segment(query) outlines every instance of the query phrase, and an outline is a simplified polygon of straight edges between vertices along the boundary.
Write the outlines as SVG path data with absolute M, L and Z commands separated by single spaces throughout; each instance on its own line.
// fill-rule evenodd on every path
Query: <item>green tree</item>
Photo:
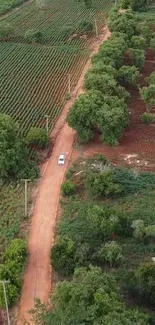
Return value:
M 27 30 L 25 33 L 25 38 L 29 43 L 33 43 L 38 42 L 39 44 L 42 40 L 42 32 L 38 30 L 32 29 L 31 30 Z
M 137 296 L 137 298 L 141 299 L 141 302 L 148 304 L 148 303 L 153 304 L 155 303 L 155 264 L 153 263 L 146 263 L 138 268 L 138 269 L 135 273 L 135 286 L 133 289 L 133 290 Z
M 155 72 L 152 72 L 149 77 L 145 78 L 146 82 L 150 85 L 152 84 L 155 85 Z
M 73 273 L 75 266 L 75 245 L 74 241 L 69 238 L 62 238 L 64 239 L 59 239 L 56 244 L 52 247 L 51 252 L 51 261 L 52 265 L 56 271 L 57 272 L 60 274 L 65 276 L 70 274 Z
M 134 49 L 130 49 L 130 53 L 129 54 L 132 64 L 138 68 L 140 70 L 142 70 L 144 68 L 145 60 L 145 52 L 144 50 Z
M 151 38 L 150 44 L 150 48 L 155 51 L 155 37 Z
M 136 30 L 136 21 L 133 14 L 128 14 L 128 15 L 125 13 L 123 13 L 119 15 L 117 19 L 110 21 L 110 22 L 108 26 L 110 31 L 113 32 L 120 32 L 128 35 L 129 39 L 130 38 L 135 34 Z
M 83 33 L 87 33 L 92 31 L 93 29 L 93 24 L 91 22 L 87 21 L 80 21 L 78 24 L 77 28 L 78 32 Z
M 80 95 L 71 108 L 68 114 L 67 120 L 69 125 L 73 128 L 78 132 L 78 135 L 81 142 L 88 142 L 90 138 L 91 139 L 93 135 L 92 128 L 95 123 L 95 113 L 101 105 L 103 100 L 102 95 L 100 92 L 94 91 L 89 91 L 88 93 Z
M 148 112 L 154 105 L 155 107 L 155 85 L 153 84 L 149 85 L 151 86 L 141 88 L 140 91 L 140 95 L 142 99 L 145 102 L 147 109 Z
M 21 136 L 19 136 L 19 128 L 18 124 L 14 122 L 12 118 L 8 115 L 0 114 L 0 171 L 0 178 L 5 179 L 30 178 L 34 178 L 38 176 L 38 169 L 33 162 L 30 161 L 28 155 L 28 151 L 26 147 L 25 143 Z
M 98 74 L 90 72 L 88 72 L 85 77 L 85 79 L 84 86 L 86 90 L 98 90 L 102 92 L 102 93 L 106 95 L 109 94 L 109 95 L 114 93 L 115 88 L 117 84 L 116 80 L 111 76 L 110 75 L 105 73 L 106 74 Z
M 27 145 L 32 146 L 34 146 L 40 149 L 43 149 L 47 147 L 49 142 L 49 139 L 46 130 L 43 129 L 38 127 L 31 127 L 26 136 L 26 141 Z
M 144 238 L 146 233 L 145 228 L 144 221 L 140 219 L 135 220 L 133 221 L 131 226 L 133 229 L 134 230 L 133 233 L 134 238 L 139 241 L 144 240 Z
M 101 260 L 107 263 L 112 267 L 116 265 L 119 265 L 122 261 L 123 257 L 122 253 L 122 249 L 121 246 L 114 241 L 109 241 L 111 242 L 104 243 L 106 244 L 102 246 L 99 252 L 99 256 Z
M 93 64 L 93 66 L 89 69 L 89 73 L 87 74 L 91 73 L 89 74 L 107 74 L 114 78 L 115 78 L 117 74 L 117 70 L 113 67 L 110 65 L 106 65 L 101 62 L 103 61 L 100 61 L 95 64 Z
M 117 77 L 119 82 L 124 85 L 125 84 L 130 84 L 136 86 L 140 76 L 139 72 L 137 68 L 133 66 L 122 66 L 118 71 L 118 75 Z
M 9 39 L 10 36 L 13 36 L 14 32 L 14 30 L 13 28 L 10 24 L 6 23 L 2 23 L 4 22 L 0 23 L 0 40 L 5 40 Z
M 93 324 L 95 325 L 126 325 L 124 324 L 131 325 L 149 325 L 150 323 L 150 319 L 149 315 L 143 313 L 138 310 L 130 309 L 132 310 L 123 310 L 123 311 L 118 313 L 114 311 L 111 313 L 102 318 L 98 321 Z
M 131 47 L 135 49 L 144 50 L 146 47 L 146 41 L 144 37 L 140 35 L 141 36 L 133 36 L 131 39 Z
M 67 196 L 66 197 L 74 194 L 76 189 L 76 188 L 75 184 L 70 181 L 67 181 L 63 182 L 63 183 L 61 187 L 62 192 L 63 196 Z

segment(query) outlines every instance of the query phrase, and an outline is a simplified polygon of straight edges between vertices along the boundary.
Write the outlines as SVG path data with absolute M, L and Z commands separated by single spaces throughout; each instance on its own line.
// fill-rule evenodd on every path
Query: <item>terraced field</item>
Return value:
M 42 9 L 38 9 L 35 1 L 18 11 L 10 15 L 2 21 L 11 25 L 13 29 L 13 36 L 9 37 L 8 42 L 0 42 L 0 80 L 1 86 L 0 107 L 0 111 L 14 116 L 19 122 L 21 127 L 21 131 L 25 133 L 32 126 L 44 125 L 44 118 L 45 114 L 50 114 L 50 124 L 51 130 L 65 102 L 65 96 L 68 91 L 69 85 L 69 74 L 71 89 L 75 86 L 90 53 L 90 48 L 95 36 L 95 19 L 96 21 L 99 34 L 104 25 L 107 13 L 113 1 L 107 0 L 103 1 L 99 0 L 94 1 L 91 9 L 87 9 L 82 1 L 79 3 L 75 0 L 51 0 L 50 4 Z M 43 36 L 41 44 L 28 44 L 24 37 L 25 32 L 30 29 L 36 29 L 42 32 Z M 83 35 L 77 35 L 77 27 L 80 20 L 90 21 L 94 23 L 94 30 L 89 36 Z M 69 37 L 68 31 L 72 31 L 72 37 Z

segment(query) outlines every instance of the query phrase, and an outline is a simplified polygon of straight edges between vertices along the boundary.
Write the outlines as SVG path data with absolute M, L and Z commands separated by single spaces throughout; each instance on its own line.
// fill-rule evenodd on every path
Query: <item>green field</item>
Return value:
M 71 82 L 71 90 L 74 88 L 86 62 L 90 54 L 90 48 L 95 36 L 95 31 L 85 39 L 80 35 L 76 35 L 78 23 L 82 20 L 94 22 L 96 18 L 99 34 L 105 22 L 106 14 L 113 1 L 104 1 L 98 0 L 94 2 L 91 9 L 87 9 L 82 1 L 79 3 L 75 0 L 64 0 L 60 1 L 52 0 L 43 10 L 39 10 L 35 1 L 22 8 L 18 11 L 11 14 L 6 18 L 1 20 L 4 23 L 10 24 L 14 34 L 5 42 L 0 42 L 0 79 L 1 87 L 0 112 L 10 114 L 20 123 L 21 131 L 25 133 L 32 126 L 40 126 L 44 125 L 44 114 L 50 114 L 50 124 L 51 130 L 65 103 L 65 96 L 68 91 L 68 74 L 70 74 Z M 41 44 L 28 44 L 24 37 L 25 32 L 30 29 L 36 29 L 42 32 L 43 37 Z M 75 37 L 71 39 L 66 32 L 70 28 Z

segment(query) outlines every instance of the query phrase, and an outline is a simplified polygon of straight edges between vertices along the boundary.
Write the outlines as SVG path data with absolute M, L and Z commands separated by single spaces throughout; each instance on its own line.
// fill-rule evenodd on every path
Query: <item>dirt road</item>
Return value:
M 29 251 L 29 255 L 28 264 L 25 272 L 24 281 L 20 305 L 20 311 L 18 321 L 18 325 L 24 325 L 24 318 L 32 324 L 34 323 L 30 319 L 30 315 L 26 312 L 34 306 L 34 298 L 39 297 L 42 302 L 48 302 L 51 285 L 51 273 L 52 271 L 50 265 L 50 251 L 54 238 L 54 229 L 56 220 L 60 189 L 64 176 L 72 151 L 75 132 L 65 123 L 66 116 L 69 109 L 78 95 L 83 91 L 82 89 L 84 76 L 90 66 L 90 59 L 86 65 L 72 96 L 71 100 L 67 102 L 61 115 L 53 131 L 51 136 L 56 139 L 54 148 L 51 156 L 43 168 L 43 173 L 40 184 L 36 204 L 34 209 L 30 231 L 28 247 Z M 93 45 L 92 50 L 92 54 L 96 53 L 101 43 L 109 37 L 110 33 L 105 29 L 100 37 Z M 57 162 L 60 153 L 66 153 L 66 161 L 65 166 L 59 166 Z

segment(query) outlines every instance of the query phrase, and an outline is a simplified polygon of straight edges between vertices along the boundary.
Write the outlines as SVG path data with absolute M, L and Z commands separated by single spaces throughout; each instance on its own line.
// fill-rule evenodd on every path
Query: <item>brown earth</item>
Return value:
M 31 324 L 33 323 L 30 316 L 27 311 L 34 307 L 34 297 L 40 297 L 41 301 L 47 303 L 49 299 L 49 295 L 51 290 L 51 282 L 52 270 L 50 266 L 50 251 L 54 238 L 54 229 L 56 221 L 60 189 L 64 176 L 72 151 L 75 133 L 65 122 L 68 110 L 78 96 L 82 91 L 84 76 L 90 66 L 91 62 L 90 59 L 86 65 L 75 89 L 72 94 L 71 99 L 67 102 L 61 115 L 57 122 L 51 136 L 53 142 L 55 139 L 55 144 L 53 150 L 52 155 L 42 168 L 42 176 L 39 187 L 37 200 L 34 209 L 30 231 L 28 246 L 29 252 L 29 256 L 25 273 L 21 299 L 20 304 L 20 311 L 18 319 L 18 325 L 23 325 L 25 319 Z M 110 36 L 110 32 L 106 29 L 104 29 L 102 34 L 94 43 L 92 47 L 92 54 L 97 52 L 102 42 Z M 60 166 L 57 164 L 60 153 L 66 153 L 66 161 L 64 166 Z
M 79 157 L 79 156 L 86 157 L 93 155 L 95 153 L 101 153 L 114 162 L 114 163 L 145 170 L 155 170 L 155 124 L 146 125 L 141 122 L 141 115 L 146 111 L 146 107 L 140 98 L 138 89 L 130 88 L 131 99 L 129 103 L 129 107 L 130 125 L 128 129 L 126 129 L 118 146 L 116 147 L 110 147 L 100 142 L 99 138 L 99 134 L 96 134 L 93 140 L 89 144 L 81 146 L 78 145 L 77 140 L 75 143 L 74 152 L 73 150 L 72 159 L 73 161 Z M 155 69 L 155 54 L 152 50 L 148 50 L 146 56 L 146 61 L 144 69 L 142 73 L 140 85 L 142 86 L 145 85 L 144 78 L 150 75 Z M 151 111 L 155 113 L 155 108 Z

